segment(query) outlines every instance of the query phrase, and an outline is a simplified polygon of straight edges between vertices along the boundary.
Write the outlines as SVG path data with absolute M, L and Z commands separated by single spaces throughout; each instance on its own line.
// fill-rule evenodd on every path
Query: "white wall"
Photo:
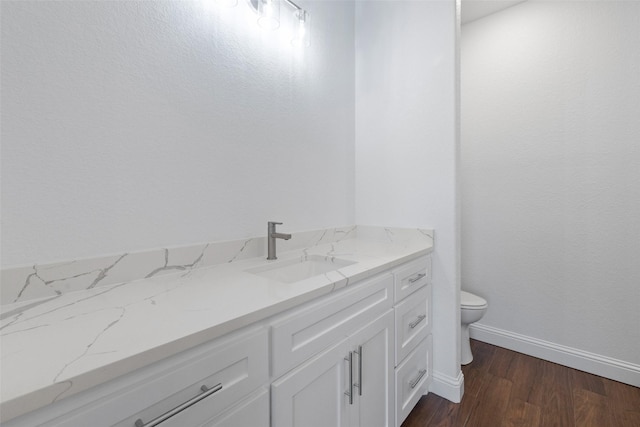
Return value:
M 420 1 L 362 1 L 356 3 L 356 220 L 357 224 L 434 228 L 436 235 L 433 259 L 433 285 L 434 363 L 435 393 L 459 402 L 462 381 L 459 362 L 459 312 L 457 303 L 459 290 L 459 239 L 457 215 L 457 145 L 456 120 L 457 112 L 456 3 L 452 0 Z
M 459 257 L 457 207 L 457 110 L 456 6 L 454 0 L 392 2 L 358 2 L 358 73 L 354 65 L 354 2 L 318 1 L 306 3 L 313 16 L 311 48 L 295 52 L 281 35 L 261 32 L 254 24 L 255 17 L 242 0 L 235 9 L 204 11 L 202 2 L 2 2 L 2 267 L 89 257 L 140 250 L 262 235 L 267 219 L 284 221 L 283 232 L 352 224 L 436 228 L 436 250 L 433 259 L 436 392 L 457 401 L 462 387 L 459 363 Z
M 268 220 L 284 221 L 283 232 L 354 224 L 354 7 L 352 2 L 304 2 L 313 18 L 311 47 L 296 51 L 284 36 L 286 29 L 273 33 L 260 31 L 245 0 L 232 9 L 206 8 L 212 1 L 121 2 L 103 1 L 52 2 L 2 1 L 2 266 L 50 262 L 170 246 L 263 235 Z M 282 18 L 284 28 L 290 15 L 283 5 Z
M 540 2 L 531 0 L 494 15 L 462 26 L 462 287 L 488 298 L 490 307 L 474 334 L 483 339 L 493 339 L 538 355 L 640 385 L 640 103 L 640 2 L 595 1 L 583 2 Z

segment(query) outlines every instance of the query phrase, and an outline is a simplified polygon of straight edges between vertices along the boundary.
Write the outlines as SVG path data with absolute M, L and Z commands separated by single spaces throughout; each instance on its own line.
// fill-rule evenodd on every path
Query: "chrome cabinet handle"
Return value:
M 220 383 L 209 389 L 205 384 L 201 386 L 202 393 L 196 396 L 174 408 L 146 423 L 144 423 L 142 419 L 137 419 L 134 424 L 135 427 L 154 427 L 195 404 L 219 391 L 222 389 L 222 384 Z
M 409 283 L 414 283 L 423 278 L 426 277 L 426 273 L 421 273 L 416 276 L 412 278 L 408 279 Z
M 426 315 L 419 315 L 416 320 L 415 320 L 409 324 L 409 326 L 412 330 L 413 329 L 421 322 L 426 319 Z
M 345 360 L 349 362 L 349 390 L 343 393 L 349 397 L 349 404 L 353 406 L 353 385 L 354 387 L 353 380 L 353 352 L 350 351 L 348 357 L 345 357 Z
M 426 369 L 422 369 L 424 370 L 420 370 L 418 376 L 413 380 L 409 383 L 411 389 L 415 388 L 422 378 L 423 378 L 427 371 Z
M 362 370 L 363 350 L 362 345 L 359 345 L 357 350 L 354 352 L 359 355 L 358 360 L 358 380 L 359 382 L 354 384 L 354 386 L 358 387 L 359 391 L 359 395 L 362 396 L 362 385 L 363 381 L 362 376 Z

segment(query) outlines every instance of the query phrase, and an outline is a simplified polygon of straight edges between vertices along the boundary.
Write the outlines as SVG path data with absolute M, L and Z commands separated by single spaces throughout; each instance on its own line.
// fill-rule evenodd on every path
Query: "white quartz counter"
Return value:
M 205 342 L 361 280 L 432 251 L 433 238 L 428 234 L 426 238 L 386 239 L 360 233 L 357 237 L 303 249 L 280 253 L 277 261 L 268 261 L 262 257 L 254 258 L 134 281 L 67 293 L 52 298 L 9 304 L 2 307 L 1 340 L 1 414 L 4 421 L 44 406 Z M 245 271 L 268 263 L 303 257 L 310 255 L 335 257 L 356 263 L 300 282 L 289 284 L 273 281 Z

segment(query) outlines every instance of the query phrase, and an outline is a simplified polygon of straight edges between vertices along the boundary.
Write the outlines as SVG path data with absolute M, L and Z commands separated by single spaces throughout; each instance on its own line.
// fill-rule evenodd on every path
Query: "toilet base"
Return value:
M 471 351 L 470 343 L 469 328 L 469 324 L 461 325 L 461 365 L 467 365 L 473 361 L 473 355 Z

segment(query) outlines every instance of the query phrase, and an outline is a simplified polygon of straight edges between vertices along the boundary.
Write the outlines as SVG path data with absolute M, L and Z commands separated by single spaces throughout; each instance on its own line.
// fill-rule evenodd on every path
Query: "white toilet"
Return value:
M 481 319 L 487 310 L 488 304 L 486 300 L 469 292 L 461 291 L 461 364 L 464 365 L 471 363 L 473 359 L 473 355 L 470 348 L 469 325 Z

